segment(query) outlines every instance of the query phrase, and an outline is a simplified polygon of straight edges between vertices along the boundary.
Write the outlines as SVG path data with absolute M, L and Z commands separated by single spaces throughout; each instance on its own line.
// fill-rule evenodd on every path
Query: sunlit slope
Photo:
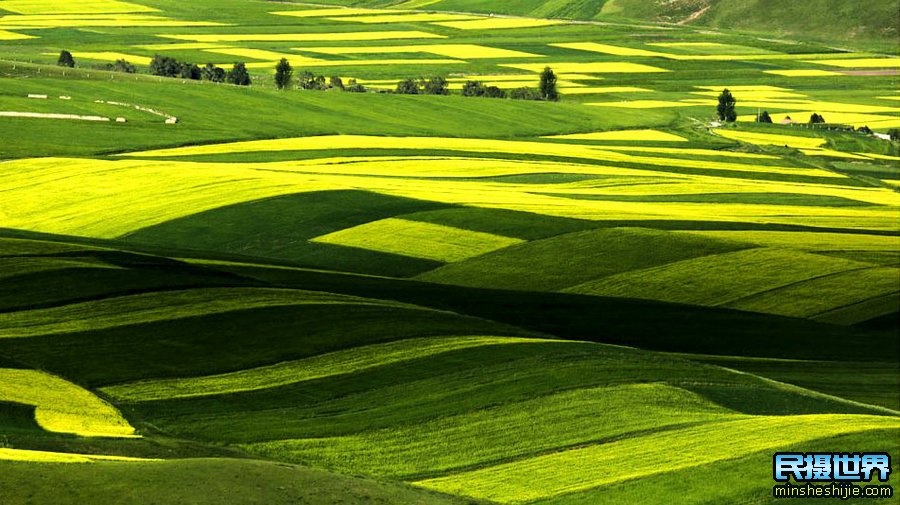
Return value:
M 134 430 L 115 408 L 91 393 L 58 377 L 36 370 L 0 368 L 0 402 L 12 403 L 33 408 L 35 421 L 41 428 L 52 432 L 73 434 L 88 437 L 125 437 L 134 436 Z
M 139 152 L 104 160 L 42 158 L 8 161 L 0 181 L 13 204 L 4 210 L 8 227 L 107 239 L 117 238 L 139 245 L 246 258 L 260 257 L 312 268 L 402 277 L 469 286 L 529 290 L 566 290 L 589 295 L 626 297 L 735 308 L 856 325 L 897 311 L 889 298 L 895 294 L 898 194 L 860 178 L 812 166 L 801 157 L 726 149 L 602 143 L 342 135 L 228 143 Z M 826 275 L 841 275 L 833 282 L 859 285 L 854 291 L 798 286 Z M 769 280 L 756 277 L 759 265 L 774 266 Z M 800 307 L 787 303 L 798 292 L 809 293 Z M 73 192 L 64 181 L 77 176 L 83 183 Z M 724 284 L 717 282 L 733 271 L 739 272 Z M 643 274 L 650 282 L 636 282 Z
M 713 500 L 723 503 L 753 502 L 771 504 L 782 503 L 784 500 L 771 497 L 772 475 L 771 469 L 772 451 L 764 450 L 759 452 L 737 455 L 733 459 L 675 470 L 594 488 L 584 491 L 564 494 L 534 502 L 543 505 L 610 505 L 624 502 L 653 504 L 662 502 L 683 505 Z M 877 452 L 879 447 L 886 447 L 898 434 L 897 430 L 891 429 L 852 434 L 782 446 L 780 450 L 798 452 L 810 451 L 823 452 L 840 452 L 842 446 L 853 445 L 863 451 Z M 846 503 L 864 504 L 872 499 L 850 499 Z M 743 475 L 739 482 L 730 483 L 730 479 L 737 474 Z M 679 489 L 679 493 L 673 494 L 671 489 Z M 721 485 L 726 481 L 730 485 Z
M 744 456 L 748 453 L 795 445 L 818 438 L 883 429 L 897 429 L 897 418 L 827 416 L 768 417 L 712 423 L 698 427 L 690 427 L 644 437 L 637 440 L 625 440 L 522 460 L 447 477 L 418 481 L 421 486 L 507 503 L 524 503 L 586 491 L 625 480 L 629 480 Z M 816 432 L 826 436 L 817 438 Z M 608 471 L 597 472 L 598 467 Z

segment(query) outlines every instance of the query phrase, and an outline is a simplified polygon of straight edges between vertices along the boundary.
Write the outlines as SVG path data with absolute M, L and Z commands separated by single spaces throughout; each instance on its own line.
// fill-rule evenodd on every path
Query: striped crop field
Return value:
M 140 4 L 115 0 L 90 0 L 73 4 L 69 2 L 57 0 L 5 0 L 2 6 L 3 10 L 21 14 L 117 14 L 151 12 L 157 12 L 157 10 Z
M 896 474 L 900 453 L 900 39 L 897 0 L 786 2 L 586 0 L 318 0 L 314 3 L 234 0 L 0 0 L 0 505 L 182 504 L 353 505 L 650 505 L 777 504 L 773 453 L 889 455 Z M 852 485 L 883 493 L 896 478 L 855 479 Z M 846 503 L 894 502 L 850 497 Z
M 180 34 L 164 35 L 163 37 L 176 40 L 183 40 L 199 42 L 295 42 L 318 41 L 359 41 L 405 39 L 422 39 L 443 38 L 439 35 L 418 31 L 370 31 L 368 32 L 356 32 L 296 34 L 287 33 L 281 34 L 264 33 L 258 34 Z
M 103 392 L 121 401 L 148 401 L 224 394 L 258 390 L 303 382 L 396 363 L 400 363 L 456 350 L 494 345 L 524 343 L 547 342 L 542 340 L 506 337 L 435 337 L 427 340 L 421 339 L 378 344 L 325 354 L 312 358 L 214 376 L 198 378 L 152 380 L 103 388 Z
M 87 454 L 41 451 L 18 449 L 0 448 L 0 460 L 5 461 L 11 461 L 37 463 L 86 463 L 102 461 L 133 462 L 150 461 L 143 458 L 134 458 L 123 456 L 118 456 Z
M 368 46 L 326 47 L 308 47 L 296 48 L 299 50 L 316 53 L 339 55 L 353 54 L 427 53 L 434 54 L 451 58 L 468 59 L 496 59 L 519 58 L 540 58 L 542 55 L 472 44 L 419 44 L 415 45 Z
M 552 136 L 547 138 L 579 140 L 618 141 L 637 141 L 660 142 L 687 142 L 686 138 L 671 133 L 654 130 L 625 130 L 621 131 L 597 132 L 578 134 L 573 134 Z
M 712 423 L 665 432 L 649 436 L 552 454 L 445 477 L 418 481 L 418 485 L 431 489 L 455 492 L 502 503 L 525 503 L 622 481 L 709 463 L 786 444 L 794 444 L 828 434 L 835 435 L 875 429 L 898 428 L 897 419 L 878 417 L 851 419 L 830 415 L 819 416 L 769 417 L 729 421 L 723 425 Z M 599 467 L 610 469 L 602 473 L 594 471 Z M 544 472 L 545 468 L 554 468 L 558 472 Z
M 601 279 L 570 288 L 569 291 L 607 296 L 623 296 L 704 305 L 718 305 L 806 280 L 831 274 L 864 268 L 867 264 L 829 256 L 805 255 L 796 251 L 761 248 L 755 248 L 735 252 L 692 259 L 643 270 L 638 270 Z M 802 269 L 795 263 L 798 259 L 802 265 Z
M 450 21 L 434 22 L 435 25 L 462 30 L 485 30 L 534 28 L 550 26 L 560 24 L 560 21 L 548 20 L 524 19 L 497 18 L 493 19 L 486 19 L 455 21 Z

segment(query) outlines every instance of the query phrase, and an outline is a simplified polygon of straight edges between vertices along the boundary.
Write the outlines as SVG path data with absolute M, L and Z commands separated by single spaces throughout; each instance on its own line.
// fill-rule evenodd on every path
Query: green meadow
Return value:
M 314 4 L 257 0 L 127 1 L 0 0 L 0 504 L 433 504 L 536 505 L 773 503 L 772 458 L 776 451 L 888 452 L 898 471 L 900 425 L 900 143 L 883 138 L 900 127 L 896 1 L 838 2 L 559 0 L 321 0 Z M 157 54 L 202 67 L 245 64 L 252 85 L 154 75 Z M 557 75 L 560 101 L 463 96 L 464 83 L 475 80 L 502 90 L 537 89 L 545 66 Z M 447 94 L 397 94 L 399 80 L 446 78 Z M 304 72 L 348 85 L 353 79 L 366 92 L 298 88 Z M 716 121 L 717 96 L 727 87 L 736 98 L 736 122 Z M 276 89 L 275 66 L 283 57 L 295 72 L 288 89 Z M 62 50 L 72 52 L 74 67 L 56 64 Z M 811 114 L 823 115 L 824 125 L 808 126 Z M 766 110 L 774 123 L 755 121 Z

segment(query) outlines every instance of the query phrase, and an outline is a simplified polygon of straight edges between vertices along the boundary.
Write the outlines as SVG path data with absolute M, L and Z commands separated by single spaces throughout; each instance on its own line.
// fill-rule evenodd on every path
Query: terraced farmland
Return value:
M 883 138 L 900 123 L 896 82 L 900 57 L 890 0 L 819 8 L 740 2 L 331 0 L 317 5 L 256 0 L 0 1 L 0 503 L 475 504 L 772 503 L 772 453 L 780 451 L 886 452 L 900 462 L 900 143 Z M 560 101 L 466 96 L 477 80 L 494 95 L 536 93 L 545 67 L 556 73 Z M 212 83 L 210 63 L 226 72 L 243 62 L 253 84 Z M 716 121 L 717 96 L 727 87 L 736 99 L 736 122 Z M 293 84 L 276 90 L 274 67 L 283 58 L 293 66 Z M 157 76 L 160 55 L 180 61 L 176 78 Z M 420 87 L 415 95 L 394 92 L 407 78 Z M 835 41 L 837 15 L 853 32 Z M 62 49 L 72 53 L 75 67 L 56 65 Z M 775 123 L 756 122 L 764 110 Z M 807 125 L 814 112 L 826 123 Z

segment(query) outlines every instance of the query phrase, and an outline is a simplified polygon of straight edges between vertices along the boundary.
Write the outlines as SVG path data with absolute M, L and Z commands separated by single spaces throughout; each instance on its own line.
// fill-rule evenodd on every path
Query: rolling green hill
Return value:
M 211 483 L 221 482 L 223 472 L 267 472 L 268 480 L 290 475 L 300 483 L 329 476 L 302 468 L 267 471 L 264 462 L 221 460 L 146 462 L 102 462 L 104 456 L 159 457 L 161 442 L 181 454 L 209 455 L 216 450 L 407 482 L 422 487 L 515 504 L 525 495 L 543 499 L 562 499 L 556 488 L 515 481 L 532 475 L 549 453 L 592 455 L 612 441 L 625 447 L 659 447 L 660 438 L 684 445 L 712 430 L 763 454 L 765 448 L 855 434 L 876 441 L 880 430 L 898 427 L 894 411 L 669 355 L 576 340 L 560 340 L 482 319 L 460 314 L 406 305 L 403 298 L 427 301 L 413 284 L 386 289 L 393 280 L 370 277 L 385 298 L 360 298 L 335 291 L 380 292 L 351 278 L 336 277 L 328 290 L 301 290 L 291 285 L 309 285 L 320 272 L 201 260 L 194 264 L 169 261 L 169 268 L 193 269 L 215 279 L 241 280 L 227 287 L 212 279 L 210 288 L 152 287 L 142 294 L 103 293 L 91 302 L 79 297 L 0 314 L 0 355 L 13 362 L 52 371 L 93 389 L 116 405 L 144 439 L 89 443 L 42 431 L 27 424 L 28 412 L 4 408 L 5 443 L 17 450 L 60 448 L 102 460 L 82 464 L 63 480 L 130 481 L 132 471 L 207 473 Z M 3 250 L 37 259 L 72 253 L 83 259 L 106 248 L 6 238 Z M 341 485 L 344 499 L 367 503 L 352 490 L 364 488 L 370 497 L 389 491 L 400 504 L 412 490 L 364 481 Z M 485 494 L 474 486 L 462 492 L 454 482 L 496 472 L 510 484 Z M 55 463 L 5 463 L 12 475 L 55 475 Z M 494 306 L 497 315 L 512 301 L 496 294 L 477 299 L 475 290 L 464 296 L 478 307 Z M 731 460 L 738 449 L 728 443 L 695 463 L 709 466 Z M 155 256 L 143 255 L 144 262 L 126 267 L 137 275 L 153 275 Z M 583 483 L 584 492 L 592 496 L 617 479 Z M 297 496 L 297 487 L 266 481 L 265 487 Z M 11 452 L 13 458 L 59 458 L 67 455 Z M 658 468 L 635 470 L 650 483 L 661 477 Z M 136 488 L 161 497 L 150 478 Z M 84 261 L 62 272 L 96 269 L 94 263 Z M 790 378 L 819 388 L 811 373 Z M 436 495 L 409 495 L 409 500 L 444 500 Z M 314 275 L 303 283 L 289 275 L 294 272 Z M 880 401 L 884 393 L 870 388 L 868 398 Z M 512 425 L 530 433 L 525 439 L 507 428 Z M 319 493 L 339 493 L 324 484 L 316 484 Z M 207 495 L 228 491 L 219 483 Z M 777 441 L 761 432 L 780 432 Z M 745 492 L 760 492 L 756 483 Z M 115 488 L 103 484 L 100 493 Z

